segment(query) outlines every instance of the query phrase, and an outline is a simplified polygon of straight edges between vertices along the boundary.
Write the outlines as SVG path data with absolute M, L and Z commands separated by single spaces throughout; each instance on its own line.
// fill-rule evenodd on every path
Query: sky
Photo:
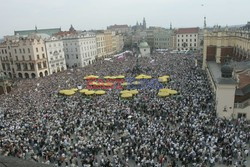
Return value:
M 71 24 L 78 30 L 102 29 L 106 29 L 107 26 L 115 24 L 122 24 L 135 25 L 136 21 L 141 22 L 144 16 L 146 18 L 147 26 L 159 26 L 169 28 L 170 22 L 171 22 L 174 28 L 183 27 L 202 27 L 204 22 L 204 15 L 207 19 L 207 26 L 219 25 L 223 26 L 228 25 L 235 25 L 244 24 L 250 21 L 250 0 L 0 0 L 0 14 L 2 19 L 0 25 L 0 38 L 6 35 L 12 35 L 15 30 L 21 30 L 34 29 L 36 25 L 38 28 L 62 28 L 63 31 L 68 30 Z

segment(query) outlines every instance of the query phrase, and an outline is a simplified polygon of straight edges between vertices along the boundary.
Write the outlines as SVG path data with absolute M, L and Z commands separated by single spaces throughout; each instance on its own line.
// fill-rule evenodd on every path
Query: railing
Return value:
M 238 108 L 243 109 L 249 106 L 250 106 L 250 99 L 247 100 L 241 103 L 236 103 L 234 104 L 234 108 Z

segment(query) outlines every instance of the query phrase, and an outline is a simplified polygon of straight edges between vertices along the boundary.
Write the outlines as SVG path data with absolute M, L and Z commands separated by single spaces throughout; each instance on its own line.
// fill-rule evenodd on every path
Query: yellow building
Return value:
M 97 57 L 99 58 L 104 57 L 106 56 L 105 45 L 105 36 L 103 32 L 97 32 L 96 34 L 96 38 L 97 52 Z
M 112 35 L 112 31 L 105 30 L 104 32 L 104 36 L 105 48 L 106 57 L 111 56 L 113 53 L 113 44 Z
M 26 37 L 13 36 L 9 36 L 5 37 L 4 41 L 0 44 L 0 58 L 2 69 L 1 69 L 4 73 L 6 75 L 10 77 L 11 78 L 34 78 L 46 76 L 49 74 L 47 58 L 44 40 L 43 41 L 42 37 L 34 34 L 32 34 Z

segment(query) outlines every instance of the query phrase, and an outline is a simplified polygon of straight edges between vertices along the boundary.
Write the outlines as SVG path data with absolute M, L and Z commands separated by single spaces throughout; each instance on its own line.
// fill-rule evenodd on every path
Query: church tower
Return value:
M 143 29 L 144 29 L 148 28 L 146 26 L 146 21 L 144 16 L 143 21 Z

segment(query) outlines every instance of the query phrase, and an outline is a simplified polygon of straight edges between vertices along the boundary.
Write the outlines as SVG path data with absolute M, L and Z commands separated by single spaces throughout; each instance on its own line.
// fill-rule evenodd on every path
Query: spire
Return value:
M 204 30 L 206 27 L 206 17 L 204 17 Z
M 170 21 L 170 30 L 172 30 L 172 23 Z
M 146 21 L 144 16 L 143 21 L 143 28 L 146 29 Z

